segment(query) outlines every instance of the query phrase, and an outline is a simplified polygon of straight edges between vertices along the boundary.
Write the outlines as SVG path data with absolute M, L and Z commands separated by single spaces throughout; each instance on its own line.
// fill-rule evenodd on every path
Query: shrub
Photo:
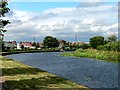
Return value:
M 96 48 L 99 50 L 114 51 L 120 51 L 120 42 L 110 42 L 104 45 L 100 45 Z

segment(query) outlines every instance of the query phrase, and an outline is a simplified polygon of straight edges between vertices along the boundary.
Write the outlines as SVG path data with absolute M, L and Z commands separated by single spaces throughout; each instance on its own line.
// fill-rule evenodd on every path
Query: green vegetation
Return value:
M 102 36 L 96 36 L 91 38 L 90 37 L 90 41 L 91 47 L 96 49 L 99 45 L 104 45 L 104 37 Z
M 114 51 L 105 51 L 101 50 L 89 49 L 79 49 L 74 52 L 67 52 L 60 54 L 66 56 L 70 56 L 83 57 L 95 58 L 101 60 L 105 60 L 107 61 L 118 62 L 116 63 L 120 62 L 119 58 L 118 57 L 120 54 L 120 52 Z
M 5 17 L 5 14 L 9 12 L 10 9 L 7 7 L 8 3 L 8 2 L 4 0 L 0 0 L 0 51 L 2 51 L 1 48 L 3 48 L 4 45 L 3 40 L 4 38 L 4 34 L 7 30 L 4 29 L 5 26 L 10 23 L 9 20 L 3 20 L 3 17 Z
M 54 48 L 59 46 L 59 42 L 58 42 L 57 38 L 50 36 L 46 36 L 43 41 L 44 46 L 48 48 Z
M 97 49 L 99 50 L 112 51 L 120 51 L 120 41 L 116 42 L 108 42 L 107 44 L 98 46 Z
M 5 88 L 5 90 L 40 90 L 42 88 L 86 88 L 86 90 L 91 90 L 86 87 L 75 83 L 70 81 L 57 76 L 49 73 L 45 71 L 32 67 L 16 61 L 4 57 L 0 57 L 1 58 L 2 58 L 2 62 L 1 60 L 0 63 L 2 63 L 2 69 L 3 77 L 5 78 L 5 82 L 3 88 Z
M 107 40 L 106 39 L 105 41 L 103 36 L 97 36 L 90 38 L 90 44 L 84 45 L 85 46 L 81 48 L 83 49 L 78 49 L 74 52 L 67 53 L 63 53 L 61 54 L 65 56 L 69 56 L 84 57 L 95 58 L 99 60 L 103 60 L 115 62 L 120 63 L 119 57 L 120 55 L 120 51 L 119 53 L 120 49 L 120 41 L 117 41 L 117 37 L 114 35 L 112 35 L 108 37 Z
M 8 3 L 8 2 L 4 0 L 3 0 L 1 1 L 0 2 L 0 17 L 5 17 L 5 14 L 9 12 L 11 10 L 7 7 Z M 3 29 L 5 28 L 4 27 L 11 22 L 8 21 L 10 20 L 4 20 L 0 18 L 0 33 L 3 33 L 7 31 Z
M 32 45 L 33 46 L 37 47 L 36 48 L 36 49 L 39 48 L 39 43 L 33 42 Z
M 113 34 L 114 35 L 109 36 L 107 41 L 110 42 L 116 42 L 117 41 L 117 37 Z
M 112 51 L 120 51 L 120 41 L 117 41 L 117 37 L 113 34 L 114 35 L 109 36 L 105 41 L 103 36 L 97 36 L 90 38 L 90 48 L 98 49 L 99 50 Z

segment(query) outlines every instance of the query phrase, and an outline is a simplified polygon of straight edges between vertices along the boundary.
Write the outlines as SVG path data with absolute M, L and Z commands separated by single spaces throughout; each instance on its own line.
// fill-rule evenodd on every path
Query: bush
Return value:
M 98 50 L 102 50 L 111 51 L 120 51 L 120 42 L 110 42 L 104 45 L 101 45 L 97 47 Z
M 101 45 L 97 47 L 97 50 L 104 50 L 104 45 Z

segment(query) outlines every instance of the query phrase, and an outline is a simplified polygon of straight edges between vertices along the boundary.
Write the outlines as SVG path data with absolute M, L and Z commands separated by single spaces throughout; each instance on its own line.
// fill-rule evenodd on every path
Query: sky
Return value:
M 42 42 L 45 36 L 52 36 L 62 40 L 62 39 L 68 41 L 73 42 L 75 41 L 75 37 L 77 34 L 78 40 L 76 41 L 84 42 L 88 42 L 91 37 L 98 36 L 103 36 L 106 38 L 114 33 L 117 37 L 118 33 L 118 3 L 111 0 L 111 2 L 102 2 L 102 0 L 97 0 L 100 2 L 10 2 L 8 6 L 10 8 L 10 12 L 3 18 L 5 19 L 9 19 L 11 23 L 4 28 L 8 30 L 5 34 L 4 40 L 7 41 L 18 41 L 16 42 L 24 41 L 28 41 L 32 42 L 34 39 L 35 36 L 36 42 Z

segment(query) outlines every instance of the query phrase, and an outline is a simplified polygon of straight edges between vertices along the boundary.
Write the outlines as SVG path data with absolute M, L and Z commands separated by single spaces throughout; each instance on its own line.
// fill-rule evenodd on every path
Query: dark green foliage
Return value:
M 108 42 L 116 42 L 117 41 L 117 37 L 114 35 L 112 35 L 108 37 Z
M 108 37 L 106 41 L 105 39 L 105 44 L 104 45 L 100 45 L 96 48 L 99 50 L 112 51 L 120 51 L 120 41 L 117 41 L 117 37 L 114 35 L 112 35 Z
M 10 24 L 9 20 L 1 20 L 1 21 L 3 25 L 4 26 L 6 26 L 9 22 Z
M 99 45 L 97 48 L 97 50 L 104 50 L 104 45 Z
M 23 44 L 21 47 L 22 51 L 24 48 Z
M 83 44 L 81 47 L 84 49 L 86 49 L 90 48 L 90 44 Z
M 0 17 L 5 17 L 5 14 L 9 12 L 11 10 L 7 7 L 8 3 L 9 2 L 2 0 L 0 2 Z M 8 21 L 10 20 L 4 20 L 0 18 L 0 34 L 1 34 L 7 31 L 8 30 L 4 30 L 4 27 L 11 22 Z
M 46 36 L 43 41 L 44 46 L 47 48 L 54 48 L 59 46 L 59 42 L 58 42 L 57 38 L 50 36 Z
M 66 51 L 75 51 L 78 47 L 74 45 L 67 45 L 69 46 L 65 46 L 64 49 Z
M 97 47 L 98 50 L 102 50 L 111 51 L 120 51 L 120 41 L 116 42 L 110 42 L 104 45 L 101 45 Z
M 39 43 L 34 42 L 33 41 L 32 46 L 36 46 L 34 47 L 38 48 L 40 47 Z
M 3 17 L 5 16 L 5 13 L 9 12 L 10 9 L 6 7 L 8 4 L 6 1 L 2 0 L 1 2 L 0 0 L 0 17 L 4 16 Z
M 39 48 L 40 47 L 39 43 L 36 43 L 36 48 Z
M 104 37 L 102 36 L 96 36 L 91 38 L 90 37 L 90 41 L 91 47 L 96 49 L 99 45 L 104 45 Z

